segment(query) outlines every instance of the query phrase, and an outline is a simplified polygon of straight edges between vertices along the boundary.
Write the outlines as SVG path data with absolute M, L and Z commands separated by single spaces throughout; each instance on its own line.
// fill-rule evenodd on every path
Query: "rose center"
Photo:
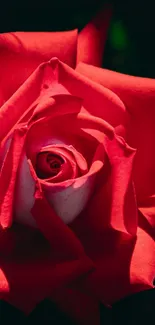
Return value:
M 56 154 L 47 152 L 42 152 L 37 155 L 36 170 L 38 177 L 42 179 L 56 176 L 60 171 L 61 169 L 61 167 L 64 162 L 63 158 Z
M 51 162 L 50 165 L 51 169 L 56 169 L 60 168 L 60 166 L 59 162 L 55 161 Z
M 64 162 L 64 160 L 60 157 L 58 155 L 49 153 L 47 156 L 46 160 L 47 162 L 50 166 L 52 172 L 56 174 L 55 175 L 60 171 L 61 167 L 61 166 Z

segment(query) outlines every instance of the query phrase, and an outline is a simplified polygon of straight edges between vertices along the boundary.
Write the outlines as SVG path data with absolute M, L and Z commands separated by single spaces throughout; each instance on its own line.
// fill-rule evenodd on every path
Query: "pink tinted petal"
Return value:
M 5 140 L 7 141 L 2 142 L 0 146 L 0 170 L 1 170 L 3 163 L 5 157 L 10 147 L 12 139 L 12 134 Z
M 43 189 L 45 193 L 45 195 L 48 201 L 53 207 L 56 212 L 60 218 L 64 221 L 65 224 L 69 224 L 71 222 L 79 215 L 86 205 L 91 195 L 94 182 L 94 177 L 90 177 L 83 180 L 83 181 L 79 179 L 71 186 L 67 186 L 65 190 L 65 188 L 61 190 L 55 192 L 55 188 L 54 185 L 50 187 L 51 186 L 46 186 L 46 184 L 43 185 Z
M 52 207 L 48 203 L 42 191 L 37 179 L 36 181 L 35 203 L 31 211 L 34 218 L 40 230 L 48 241 L 53 248 L 54 246 L 54 251 L 56 254 L 56 256 L 68 256 L 76 258 L 81 254 L 84 254 L 83 248 L 80 242 L 73 233 L 56 214 Z
M 11 142 L 10 147 L 4 159 L 0 174 L 0 185 L 1 183 L 0 192 L 0 223 L 3 228 L 5 228 L 10 227 L 12 223 L 13 211 L 14 195 L 16 179 L 16 176 L 19 164 L 23 149 L 25 140 L 26 128 L 24 127 L 19 128 L 21 129 L 15 129 L 14 134 Z
M 30 167 L 30 165 L 25 154 L 23 154 L 20 160 L 20 162 L 18 168 L 18 172 L 17 176 L 16 185 L 14 205 L 14 218 L 15 222 L 22 224 L 28 225 L 33 227 L 37 227 L 36 223 L 33 217 L 32 218 L 31 210 L 34 205 L 35 200 L 34 196 L 35 192 L 35 182 L 31 174 Z
M 97 66 L 101 66 L 102 64 L 104 50 L 107 37 L 107 32 L 109 25 L 112 13 L 112 9 L 109 5 L 102 8 L 98 13 L 94 19 L 85 26 L 79 34 L 78 39 L 77 61 L 77 65 L 80 61 Z
M 22 32 L 8 33 L 0 34 L 0 63 L 1 61 L 0 70 L 0 90 L 0 106 L 7 100 L 30 75 L 37 67 L 41 63 L 49 60 L 53 57 L 57 56 L 58 58 L 74 68 L 76 63 L 77 41 L 77 29 L 72 31 L 62 32 Z
M 55 184 L 51 184 L 47 182 L 41 182 L 43 190 L 48 201 L 53 207 L 57 214 L 66 224 L 70 223 L 80 214 L 87 204 L 90 198 L 94 188 L 97 174 L 102 168 L 104 163 L 104 156 L 105 154 L 103 148 L 97 148 L 95 156 L 89 171 L 86 175 L 80 177 L 73 180 L 66 180 L 66 182 Z
M 94 160 L 89 172 L 84 176 L 74 179 L 70 179 L 66 178 L 63 182 L 56 183 L 52 182 L 52 178 L 48 180 L 40 180 L 43 189 L 46 197 L 48 201 L 60 218 L 66 223 L 70 223 L 73 219 L 77 217 L 83 209 L 87 203 L 89 199 L 92 192 L 96 176 L 94 175 L 103 167 L 103 157 L 100 156 L 96 153 Z M 36 227 L 36 223 L 32 220 L 32 216 L 30 210 L 32 209 L 35 202 L 34 196 L 35 186 L 35 181 L 36 177 L 35 172 L 33 168 L 28 162 L 25 156 L 23 156 L 20 163 L 17 179 L 16 188 L 15 202 L 14 206 L 15 212 L 15 220 L 20 223 L 35 227 Z

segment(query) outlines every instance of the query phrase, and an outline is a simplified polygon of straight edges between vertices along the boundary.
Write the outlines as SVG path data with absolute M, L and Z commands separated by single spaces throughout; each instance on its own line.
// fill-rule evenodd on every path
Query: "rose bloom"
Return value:
M 31 312 L 39 302 L 47 298 L 54 302 L 78 324 L 100 324 L 99 313 L 99 303 L 110 305 L 128 295 L 154 287 L 155 265 L 155 158 L 154 150 L 155 142 L 155 80 L 129 76 L 100 68 L 111 10 L 107 9 L 103 11 L 78 34 L 76 30 L 67 32 L 49 33 L 23 32 L 0 34 L 0 137 L 1 141 L 0 152 L 0 298 L 12 304 L 27 314 Z

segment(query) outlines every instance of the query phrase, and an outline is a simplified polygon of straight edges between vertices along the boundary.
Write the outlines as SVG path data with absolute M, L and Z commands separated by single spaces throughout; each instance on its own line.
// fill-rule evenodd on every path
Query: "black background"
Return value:
M 147 325 L 151 325 L 155 324 L 155 290 L 153 289 L 136 294 L 125 299 L 120 301 L 108 309 L 102 305 L 100 307 L 100 313 L 101 325 L 138 325 L 142 324 Z M 45 300 L 39 304 L 33 312 L 26 318 L 23 313 L 13 307 L 5 302 L 1 301 L 0 304 L 0 324 L 3 325 L 15 324 L 18 325 L 33 325 L 37 324 L 48 325 L 77 325 L 74 323 L 65 315 L 53 304 L 47 300 Z M 86 323 L 85 323 L 85 325 L 90 325 Z

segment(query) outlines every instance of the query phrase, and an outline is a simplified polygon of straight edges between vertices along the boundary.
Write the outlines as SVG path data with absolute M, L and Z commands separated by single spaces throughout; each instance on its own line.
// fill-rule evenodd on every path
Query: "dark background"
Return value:
M 113 5 L 113 17 L 109 31 L 105 52 L 103 64 L 104 67 L 110 69 L 134 75 L 155 78 L 155 30 L 155 0 L 109 0 L 108 2 Z M 21 1 L 17 0 L 12 0 L 8 1 L 4 1 L 0 6 L 0 32 L 15 31 L 46 31 L 67 30 L 79 27 L 79 30 L 86 24 L 100 7 L 107 1 L 103 0 L 50 0 L 42 0 L 42 3 L 35 0 L 25 0 Z

